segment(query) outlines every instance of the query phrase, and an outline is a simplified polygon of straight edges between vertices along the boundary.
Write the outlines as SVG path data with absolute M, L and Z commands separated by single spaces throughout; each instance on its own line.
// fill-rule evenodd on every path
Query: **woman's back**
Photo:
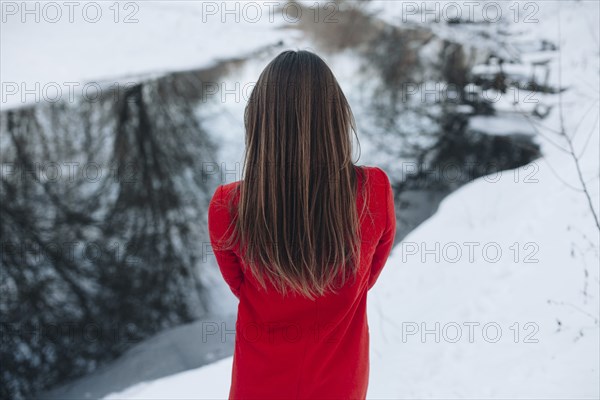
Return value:
M 373 286 L 383 267 L 393 245 L 396 228 L 393 195 L 387 175 L 378 167 L 356 167 L 365 171 L 366 184 L 357 172 L 358 182 L 356 205 L 360 218 L 360 261 L 356 279 L 347 281 L 336 293 L 329 293 L 313 299 L 291 292 L 283 296 L 268 280 L 266 290 L 262 288 L 242 258 L 239 247 L 226 248 L 223 244 L 232 220 L 229 207 L 231 199 L 235 206 L 239 182 L 218 186 L 209 206 L 209 231 L 214 253 L 225 281 L 239 300 L 235 347 L 230 398 L 284 399 L 293 398 L 328 398 L 353 399 L 365 397 L 368 383 L 369 361 L 369 336 L 366 311 L 367 291 Z M 362 185 L 366 185 L 366 196 L 362 195 Z M 365 202 L 365 212 L 360 213 Z

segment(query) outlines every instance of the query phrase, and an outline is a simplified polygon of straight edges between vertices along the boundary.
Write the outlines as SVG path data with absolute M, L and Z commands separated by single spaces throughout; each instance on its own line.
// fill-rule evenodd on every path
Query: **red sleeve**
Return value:
M 396 223 L 394 199 L 393 193 L 389 179 L 383 170 L 376 168 L 383 177 L 381 178 L 384 183 L 383 192 L 384 190 L 386 201 L 385 207 L 386 219 L 386 224 L 381 237 L 378 243 L 373 257 L 368 285 L 368 289 L 372 288 L 383 269 L 393 246 L 396 232 Z
M 239 299 L 241 285 L 244 279 L 240 261 L 238 257 L 233 250 L 227 249 L 221 244 L 226 238 L 227 230 L 231 220 L 227 204 L 223 196 L 223 187 L 221 184 L 215 192 L 210 202 L 208 210 L 208 227 L 212 250 L 218 264 L 221 274 L 235 296 Z

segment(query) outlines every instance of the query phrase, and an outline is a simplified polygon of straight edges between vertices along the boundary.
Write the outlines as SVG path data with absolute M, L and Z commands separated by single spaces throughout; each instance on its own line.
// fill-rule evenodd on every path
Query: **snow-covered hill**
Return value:
M 242 9 L 242 4 L 227 6 L 211 2 L 187 1 L 161 2 L 155 1 L 141 4 L 130 2 L 113 3 L 103 2 L 46 5 L 42 3 L 27 5 L 19 3 L 4 4 L 0 40 L 1 47 L 0 68 L 4 93 L 0 105 L 4 110 L 24 104 L 42 103 L 62 95 L 61 100 L 67 100 L 70 96 L 95 95 L 95 86 L 88 88 L 89 94 L 85 90 L 84 83 L 126 84 L 166 73 L 209 66 L 223 59 L 242 56 L 262 46 L 290 38 L 294 32 L 276 29 L 281 25 L 281 14 L 274 11 L 272 6 L 256 1 L 251 9 Z M 250 12 L 259 12 L 260 18 L 251 17 Z

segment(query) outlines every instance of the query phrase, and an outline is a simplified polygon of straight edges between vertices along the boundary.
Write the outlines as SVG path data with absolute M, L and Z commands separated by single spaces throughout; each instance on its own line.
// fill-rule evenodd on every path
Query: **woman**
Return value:
M 369 368 L 369 333 L 366 311 L 367 293 L 380 274 L 393 245 L 396 228 L 393 195 L 387 175 L 377 167 L 357 167 L 352 162 L 352 132 L 356 131 L 351 109 L 331 70 L 317 55 L 307 51 L 284 51 L 267 65 L 253 90 L 245 111 L 246 145 L 243 180 L 218 187 L 209 205 L 209 231 L 213 250 L 223 277 L 239 301 L 230 399 L 364 399 L 367 391 Z

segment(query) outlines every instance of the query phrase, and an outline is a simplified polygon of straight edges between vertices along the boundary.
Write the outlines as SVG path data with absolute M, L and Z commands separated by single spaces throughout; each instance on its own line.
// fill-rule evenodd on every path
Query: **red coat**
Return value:
M 394 202 L 390 182 L 384 171 L 376 167 L 363 167 L 367 175 L 367 183 L 370 193 L 368 208 L 372 212 L 373 221 L 367 216 L 361 216 L 361 229 L 363 240 L 361 251 L 361 266 L 356 284 L 351 280 L 337 295 L 330 294 L 312 301 L 298 295 L 282 298 L 266 279 L 268 292 L 260 291 L 258 283 L 249 271 L 245 273 L 245 263 L 238 257 L 239 249 L 223 250 L 218 247 L 231 220 L 227 208 L 227 196 L 240 181 L 219 186 L 210 202 L 208 224 L 213 251 L 224 279 L 239 300 L 231 387 L 229 399 L 365 399 L 367 390 L 369 373 L 369 333 L 366 310 L 367 292 L 374 284 L 382 270 L 393 245 L 396 229 Z M 359 194 L 356 207 L 360 210 L 364 200 Z M 359 175 L 359 185 L 363 184 Z

